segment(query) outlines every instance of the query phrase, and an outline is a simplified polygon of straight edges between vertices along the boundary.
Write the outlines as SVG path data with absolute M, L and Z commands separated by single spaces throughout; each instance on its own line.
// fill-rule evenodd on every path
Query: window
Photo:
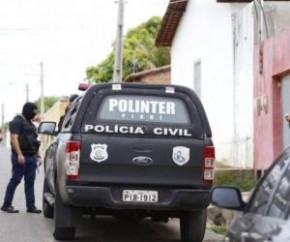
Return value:
M 290 196 L 290 168 L 289 165 L 286 171 L 282 177 L 275 193 L 274 194 L 273 199 L 269 206 L 267 215 L 269 216 L 281 218 L 285 218 L 286 213 L 289 208 L 290 202 L 289 200 Z
M 269 172 L 264 179 L 262 179 L 254 196 L 251 202 L 250 212 L 251 212 L 263 215 L 267 215 L 277 217 L 284 217 L 285 208 L 287 205 L 285 202 L 285 196 L 289 196 L 289 191 L 290 187 L 289 185 L 290 177 L 289 170 L 290 158 L 288 154 L 284 152 L 277 160 L 271 168 Z
M 69 108 L 67 114 L 66 114 L 64 119 L 64 123 L 62 127 L 63 130 L 67 130 L 70 129 L 76 116 L 77 111 L 80 104 L 80 100 L 82 99 L 79 99 L 72 103 L 72 104 Z
M 159 97 L 155 96 L 135 95 L 109 95 L 104 98 L 100 107 L 100 111 L 97 115 L 97 119 L 101 121 L 116 120 L 120 121 L 133 122 L 163 123 L 172 124 L 190 124 L 190 119 L 185 103 L 180 99 L 172 97 Z

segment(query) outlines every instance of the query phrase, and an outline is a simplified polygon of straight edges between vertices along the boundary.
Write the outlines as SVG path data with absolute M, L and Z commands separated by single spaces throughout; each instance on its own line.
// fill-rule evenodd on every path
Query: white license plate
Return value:
M 156 191 L 138 190 L 123 190 L 123 201 L 126 202 L 141 202 L 154 203 L 158 202 L 158 192 Z

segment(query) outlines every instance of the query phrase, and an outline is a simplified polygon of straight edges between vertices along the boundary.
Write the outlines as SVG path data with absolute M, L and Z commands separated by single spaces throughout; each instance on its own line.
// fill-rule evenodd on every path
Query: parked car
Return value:
M 225 242 L 271 242 L 286 242 L 290 241 L 290 215 L 289 217 L 290 209 L 290 146 L 281 153 L 264 175 L 260 178 L 252 192 L 248 201 L 244 203 L 240 190 L 235 187 L 214 187 L 211 192 L 211 203 L 216 206 L 222 208 L 236 210 L 238 213 L 231 223 L 225 237 Z
M 172 217 L 180 218 L 180 233 L 183 241 L 202 241 L 205 231 L 206 220 L 214 172 L 214 149 L 210 126 L 204 109 L 198 97 L 191 89 L 179 86 L 139 84 L 135 83 L 109 83 L 90 86 L 86 92 L 71 104 L 65 117 L 60 131 L 56 132 L 54 122 L 42 122 L 39 127 L 39 133 L 43 134 L 56 135 L 55 139 L 46 150 L 44 161 L 45 174 L 43 192 L 43 210 L 44 216 L 50 218 L 54 217 L 54 237 L 58 240 L 69 240 L 74 238 L 78 220 L 83 213 L 95 215 L 101 214 L 110 215 L 127 222 L 135 222 L 150 216 L 152 220 L 165 222 Z

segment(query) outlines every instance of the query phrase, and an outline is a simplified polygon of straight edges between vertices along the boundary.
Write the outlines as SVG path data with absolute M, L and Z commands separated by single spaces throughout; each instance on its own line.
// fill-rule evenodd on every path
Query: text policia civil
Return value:
M 136 134 L 145 135 L 146 133 L 143 126 L 137 126 L 117 125 L 112 126 L 108 125 L 96 125 L 86 124 L 84 127 L 84 131 L 88 133 L 92 132 L 97 133 L 104 133 L 125 134 Z M 153 134 L 159 136 L 181 136 L 192 137 L 192 135 L 189 131 L 188 129 L 182 128 L 174 128 L 160 127 L 157 127 L 153 128 Z

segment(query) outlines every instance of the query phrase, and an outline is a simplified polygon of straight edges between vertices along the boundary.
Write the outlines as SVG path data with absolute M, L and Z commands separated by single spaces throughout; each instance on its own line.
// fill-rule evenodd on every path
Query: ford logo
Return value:
M 134 157 L 132 160 L 134 164 L 146 166 L 147 165 L 149 165 L 153 163 L 153 159 L 149 158 L 151 157 L 141 156 L 137 156 L 139 157 Z

